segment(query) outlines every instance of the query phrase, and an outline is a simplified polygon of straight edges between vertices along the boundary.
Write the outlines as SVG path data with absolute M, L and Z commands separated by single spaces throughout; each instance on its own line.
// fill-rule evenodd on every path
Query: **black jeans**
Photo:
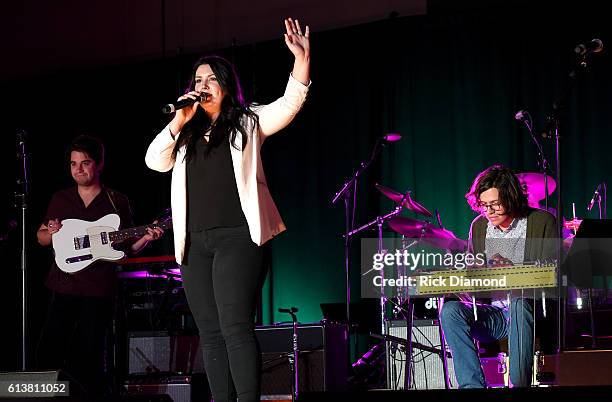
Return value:
M 87 394 L 86 400 L 92 400 L 105 397 L 110 393 L 110 380 L 105 370 L 105 342 L 112 318 L 113 299 L 70 295 L 52 292 L 46 319 L 37 347 L 36 360 L 37 369 L 63 369 L 78 383 L 73 385 L 81 386 Z M 79 393 L 80 389 L 71 389 L 71 395 Z
M 181 267 L 183 283 L 189 305 L 199 330 L 205 368 L 214 400 L 218 402 L 233 400 L 237 396 L 241 402 L 252 401 L 259 401 L 261 366 L 259 348 L 255 337 L 254 322 L 256 304 L 263 281 L 264 272 L 262 267 L 263 251 L 251 239 L 247 226 L 215 228 L 198 232 L 189 232 L 187 240 L 186 259 Z

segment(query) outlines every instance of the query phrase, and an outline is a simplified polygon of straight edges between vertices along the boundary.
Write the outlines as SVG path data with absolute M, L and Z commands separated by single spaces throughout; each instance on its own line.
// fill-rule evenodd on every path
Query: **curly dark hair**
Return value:
M 508 215 L 514 215 L 520 217 L 527 216 L 529 209 L 527 197 L 523 190 L 518 178 L 512 170 L 500 164 L 496 164 L 479 173 L 473 182 L 469 191 L 465 196 L 470 207 L 476 212 L 481 213 L 478 203 L 482 193 L 492 188 L 498 189 L 499 193 L 499 198 Z
M 249 134 L 244 126 L 248 119 L 259 128 L 258 116 L 251 110 L 245 102 L 238 76 L 233 65 L 223 57 L 212 55 L 199 58 L 193 66 L 190 83 L 186 92 L 195 89 L 195 74 L 199 66 L 204 65 L 210 66 L 225 94 L 221 107 L 221 112 L 212 128 L 209 144 L 206 151 L 208 153 L 214 148 L 225 142 L 229 138 L 234 148 L 244 150 Z M 211 121 L 202 109 L 198 108 L 194 116 L 183 128 L 173 150 L 173 157 L 176 158 L 177 152 L 182 146 L 186 146 L 186 153 L 185 158 L 188 162 L 195 153 L 196 143 L 211 126 Z M 241 144 L 235 143 L 238 131 L 242 134 Z
M 66 152 L 66 158 L 67 162 L 70 162 L 71 153 L 74 151 L 85 153 L 99 166 L 103 166 L 104 162 L 105 150 L 102 141 L 93 136 L 87 135 L 80 135 L 73 139 Z

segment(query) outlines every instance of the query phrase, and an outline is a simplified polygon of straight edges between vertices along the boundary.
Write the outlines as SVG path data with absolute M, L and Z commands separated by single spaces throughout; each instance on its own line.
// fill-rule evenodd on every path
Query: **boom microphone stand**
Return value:
M 555 147 L 556 169 L 555 173 L 557 197 L 557 266 L 560 268 L 563 250 L 563 228 L 562 179 L 561 142 L 561 119 L 564 112 L 570 95 L 579 73 L 587 71 L 591 55 L 602 51 L 603 47 L 602 41 L 598 39 L 594 39 L 585 45 L 581 44 L 575 47 L 574 51 L 577 55 L 575 66 L 566 77 L 565 85 L 560 95 L 553 104 L 553 109 L 551 115 L 547 117 L 547 125 L 543 134 L 544 138 L 555 139 Z M 565 307 L 565 299 L 562 295 L 563 280 L 564 278 L 559 268 L 557 271 L 557 288 L 559 301 L 558 305 L 557 346 L 557 352 L 561 352 L 565 347 L 565 327 L 564 323 Z
M 29 170 L 28 155 L 26 149 L 26 132 L 20 129 L 16 136 L 17 158 L 19 165 L 19 169 L 16 183 L 18 188 L 15 192 L 15 207 L 21 208 L 21 256 L 20 261 L 22 277 L 22 309 L 21 350 L 22 370 L 25 371 L 27 366 L 27 296 L 27 239 L 26 218 L 27 206 L 29 198 L 29 181 L 28 174 Z
M 534 127 L 533 122 L 531 116 L 528 111 L 522 110 L 515 114 L 515 119 L 523 122 L 528 130 L 529 133 L 533 141 L 536 146 L 538 154 L 538 165 L 543 176 L 544 180 L 545 202 L 545 210 L 549 212 L 549 200 L 548 177 L 549 163 L 545 155 L 541 144 L 538 140 L 534 132 Z M 561 220 L 561 217 L 557 215 L 556 218 Z
M 400 141 L 401 136 L 397 134 L 389 134 L 377 139 L 373 150 L 369 159 L 360 163 L 358 168 L 349 180 L 347 180 L 339 191 L 334 196 L 331 202 L 334 205 L 340 198 L 344 198 L 345 210 L 345 232 L 344 236 L 345 266 L 346 298 L 346 321 L 347 331 L 350 340 L 351 329 L 350 308 L 351 295 L 350 286 L 350 246 L 352 239 L 351 233 L 354 229 L 357 194 L 357 183 L 358 179 L 367 169 L 386 145 L 390 142 Z

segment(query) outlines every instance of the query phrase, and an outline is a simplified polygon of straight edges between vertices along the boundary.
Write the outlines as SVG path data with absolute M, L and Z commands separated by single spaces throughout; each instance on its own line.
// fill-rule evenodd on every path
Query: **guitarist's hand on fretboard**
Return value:
M 164 232 L 164 230 L 160 227 L 156 225 L 159 221 L 155 220 L 152 225 L 146 228 L 147 233 L 142 237 L 147 241 L 151 241 L 156 240 L 162 237 Z
M 148 242 L 156 240 L 163 236 L 164 231 L 161 227 L 157 225 L 159 221 L 155 220 L 152 225 L 146 227 L 146 233 L 134 243 L 131 247 L 132 253 L 137 253 L 141 251 L 148 243 Z

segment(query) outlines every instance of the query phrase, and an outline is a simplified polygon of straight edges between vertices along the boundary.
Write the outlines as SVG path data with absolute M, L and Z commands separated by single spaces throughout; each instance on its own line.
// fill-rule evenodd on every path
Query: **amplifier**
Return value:
M 153 374 L 161 372 L 183 374 L 204 373 L 202 355 L 198 335 L 184 335 L 170 334 L 165 331 L 145 331 L 128 333 L 128 374 Z
M 299 385 L 300 392 L 332 391 L 342 391 L 348 389 L 348 348 L 346 327 L 344 325 L 321 322 L 323 323 L 303 324 L 298 325 L 298 347 L 300 352 L 298 357 Z M 288 355 L 292 350 L 293 329 L 291 324 L 276 326 L 264 326 L 256 328 L 256 334 L 262 351 L 262 380 L 261 385 L 262 395 L 287 395 L 291 393 L 291 385 L 293 380 Z
M 443 364 L 441 355 L 427 351 L 421 350 L 413 344 L 412 353 L 412 370 L 411 389 L 445 389 Z M 404 348 L 391 342 L 386 342 L 387 388 L 395 390 L 403 390 L 404 386 L 406 353 Z M 441 344 L 438 320 L 413 320 L 412 342 L 439 349 Z M 386 321 L 386 334 L 407 340 L 407 322 L 403 320 Z M 456 387 L 452 358 L 447 359 L 451 387 Z M 450 352 L 447 346 L 445 351 Z
M 300 389 L 304 391 L 341 391 L 348 388 L 348 343 L 345 325 L 324 323 L 302 324 L 298 325 L 298 347 L 300 351 L 298 361 Z M 162 331 L 145 332 L 128 332 L 128 375 L 155 375 L 159 373 L 193 374 L 204 373 L 202 356 L 198 335 L 177 335 Z M 292 381 L 288 353 L 292 353 L 293 327 L 289 325 L 262 326 L 255 329 L 256 336 L 260 346 L 262 362 L 262 395 L 290 395 Z
M 210 394 L 207 382 L 204 374 L 180 376 L 150 376 L 139 378 L 133 377 L 126 381 L 124 385 L 127 394 L 131 396 L 158 395 L 156 396 L 165 395 L 164 400 L 175 402 L 197 402 L 206 400 L 210 400 Z
M 537 352 L 534 358 L 533 385 L 576 386 L 587 386 L 612 385 L 612 350 L 580 350 L 578 351 L 564 351 L 560 353 L 551 355 L 547 355 Z

